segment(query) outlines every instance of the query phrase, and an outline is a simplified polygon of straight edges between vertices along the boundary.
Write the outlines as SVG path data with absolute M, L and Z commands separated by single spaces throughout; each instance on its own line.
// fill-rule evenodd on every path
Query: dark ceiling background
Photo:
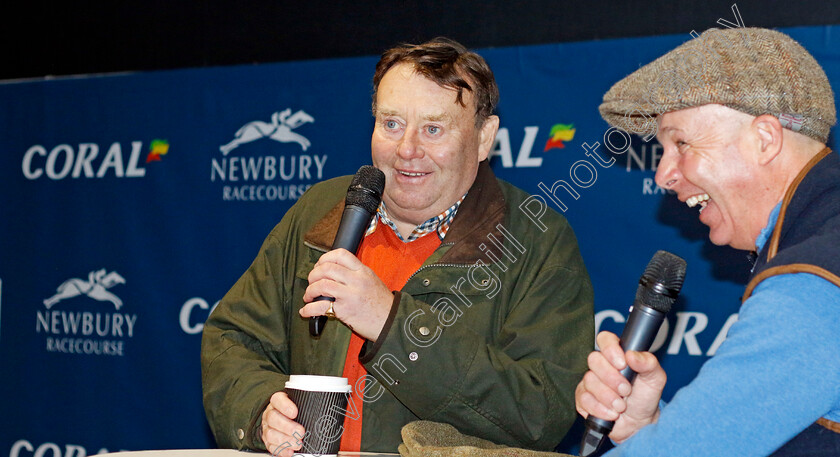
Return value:
M 840 0 L 712 0 L 708 1 L 662 0 L 593 1 L 534 0 L 516 1 L 430 1 L 406 0 L 347 2 L 249 0 L 221 2 L 208 1 L 114 0 L 107 2 L 8 2 L 4 7 L 2 35 L 7 50 L 0 74 L 1 79 L 242 64 L 367 55 L 374 55 L 399 42 L 419 42 L 438 35 L 449 36 L 472 48 L 493 47 L 666 34 L 686 34 L 714 27 L 719 17 L 735 22 L 731 7 L 735 3 L 746 26 L 783 27 L 802 25 L 840 24 Z

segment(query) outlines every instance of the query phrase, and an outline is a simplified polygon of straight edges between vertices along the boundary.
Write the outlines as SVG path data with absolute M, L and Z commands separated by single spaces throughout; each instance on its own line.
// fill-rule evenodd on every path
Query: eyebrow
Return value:
M 452 117 L 446 113 L 437 113 L 433 114 L 423 115 L 423 120 L 434 122 L 442 122 L 451 120 Z M 400 116 L 399 112 L 392 110 L 385 109 L 377 110 L 376 116 Z
M 681 130 L 676 127 L 671 126 L 668 126 L 664 127 L 660 127 L 658 131 L 657 135 L 672 132 L 680 131 Z
M 424 119 L 428 121 L 435 122 L 440 122 L 449 121 L 451 120 L 451 116 L 445 113 L 441 113 L 439 114 L 435 114 L 424 116 Z
M 378 116 L 395 116 L 399 114 L 396 111 L 380 109 L 377 109 L 375 115 Z

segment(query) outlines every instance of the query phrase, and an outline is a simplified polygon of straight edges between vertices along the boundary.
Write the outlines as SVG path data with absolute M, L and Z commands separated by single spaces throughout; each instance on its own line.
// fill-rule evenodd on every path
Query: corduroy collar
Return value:
M 498 225 L 504 223 L 506 203 L 500 187 L 487 161 L 480 162 L 476 178 L 442 242 L 442 246 L 448 245 L 452 248 L 440 259 L 438 263 L 472 264 L 484 253 L 478 248 L 487 235 L 491 234 L 501 241 L 505 239 Z M 330 250 L 339 226 L 345 203 L 343 199 L 335 206 L 304 235 L 304 242 L 325 251 Z M 493 243 L 486 243 L 486 248 L 496 254 L 502 255 Z

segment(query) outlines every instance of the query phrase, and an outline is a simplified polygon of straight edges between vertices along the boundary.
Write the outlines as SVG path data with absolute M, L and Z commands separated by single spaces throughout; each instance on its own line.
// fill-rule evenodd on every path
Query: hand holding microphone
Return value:
M 578 412 L 587 419 L 580 455 L 585 457 L 593 454 L 609 434 L 617 441 L 625 440 L 643 426 L 658 419 L 658 402 L 665 384 L 665 374 L 655 357 L 648 352 L 661 324 L 677 297 L 685 276 L 685 261 L 679 257 L 665 251 L 658 251 L 648 265 L 640 280 L 633 306 L 620 340 L 614 334 L 603 332 L 597 336 L 601 351 L 592 353 L 589 358 L 590 369 L 576 389 L 575 395 Z M 641 376 L 633 384 L 637 371 Z
M 367 164 L 359 169 L 350 184 L 345 201 L 345 206 L 340 224 L 333 243 L 332 250 L 319 260 L 320 266 L 331 262 L 330 268 L 339 272 L 330 273 L 323 271 L 326 267 L 319 269 L 317 264 L 310 277 L 310 288 L 308 288 L 304 299 L 310 298 L 313 283 L 322 280 L 332 281 L 333 285 L 357 287 L 376 278 L 368 268 L 361 264 L 355 257 L 351 259 L 336 250 L 343 249 L 355 255 L 367 229 L 381 201 L 385 183 L 385 176 L 380 170 Z M 312 336 L 320 336 L 329 316 L 335 317 L 333 305 L 330 303 L 323 315 L 312 315 L 310 304 L 303 308 L 300 313 L 305 316 L 311 316 L 309 329 Z M 336 297 L 327 294 L 314 297 L 313 302 L 334 302 Z

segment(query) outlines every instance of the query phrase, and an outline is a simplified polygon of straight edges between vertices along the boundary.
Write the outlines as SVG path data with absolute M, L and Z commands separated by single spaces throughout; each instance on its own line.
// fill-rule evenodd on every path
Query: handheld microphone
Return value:
M 381 201 L 385 185 L 385 176 L 383 172 L 373 166 L 365 165 L 358 170 L 351 182 L 345 200 L 345 206 L 340 224 L 332 246 L 333 250 L 343 248 L 356 255 L 356 253 L 366 230 Z M 319 337 L 327 320 L 327 316 L 316 316 L 310 318 L 309 330 L 312 337 Z M 318 296 L 315 301 L 323 300 L 334 301 L 334 297 Z
M 686 261 L 670 252 L 659 250 L 652 258 L 639 281 L 639 285 L 629 317 L 620 338 L 620 345 L 624 351 L 648 351 L 666 315 L 670 310 L 680 291 L 685 277 Z M 586 428 L 581 445 L 580 456 L 585 457 L 592 455 L 600 446 L 612 430 L 615 422 L 603 420 L 590 415 L 586 420 Z M 637 374 L 628 366 L 619 372 L 632 383 Z

